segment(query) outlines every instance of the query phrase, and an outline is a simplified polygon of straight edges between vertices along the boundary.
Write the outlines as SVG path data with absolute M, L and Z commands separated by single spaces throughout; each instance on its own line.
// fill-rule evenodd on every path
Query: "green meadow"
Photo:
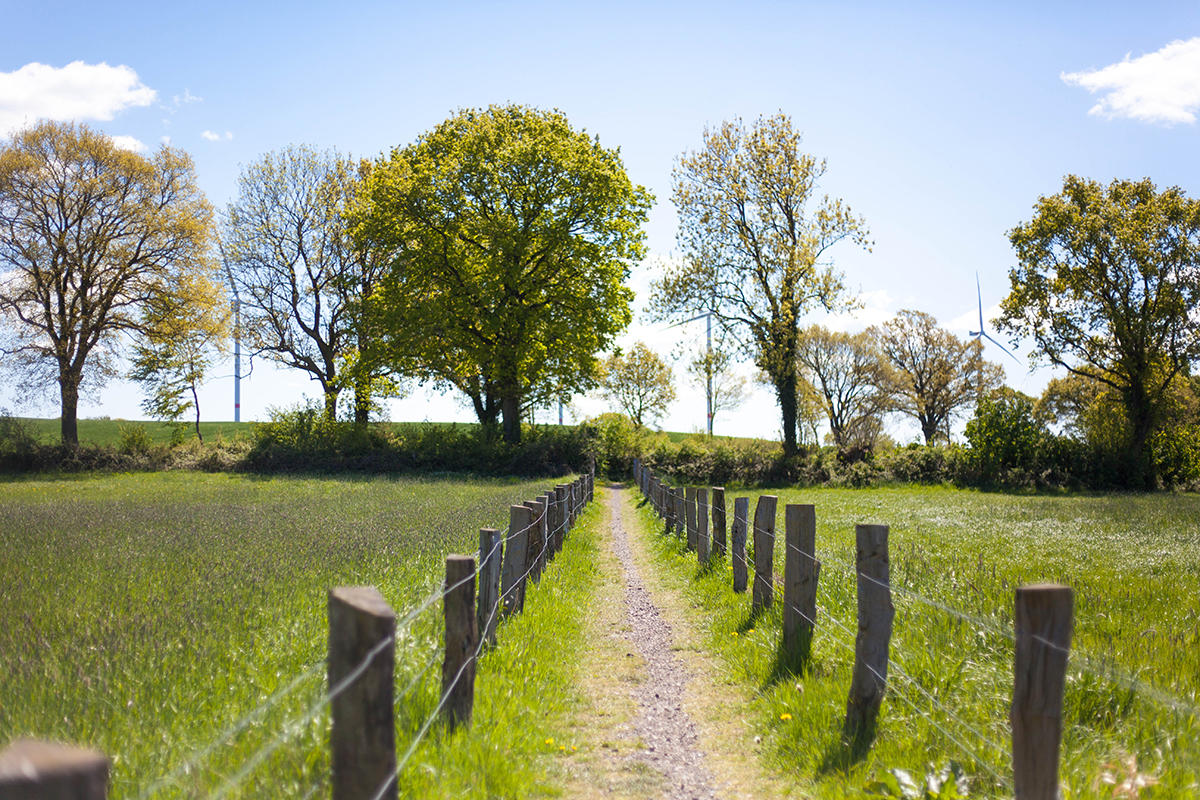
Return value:
M 0 748 L 17 737 L 35 737 L 93 746 L 112 758 L 111 797 L 309 797 L 329 794 L 328 713 L 325 703 L 326 591 L 331 585 L 376 585 L 400 617 L 422 607 L 397 632 L 397 746 L 405 760 L 400 779 L 402 797 L 511 795 L 546 778 L 547 739 L 562 735 L 556 722 L 572 701 L 572 659 L 562 655 L 580 647 L 580 613 L 592 576 L 593 515 L 586 515 L 537 589 L 529 592 L 527 613 L 501 626 L 500 644 L 480 661 L 476 723 L 468 734 L 449 736 L 436 723 L 417 740 L 439 699 L 442 625 L 440 596 L 445 554 L 477 552 L 479 527 L 506 528 L 509 505 L 533 498 L 550 482 L 470 479 L 272 479 L 180 472 L 49 479 L 36 477 L 0 482 Z
M 710 646 L 728 666 L 725 681 L 753 689 L 752 720 L 771 763 L 815 796 L 828 798 L 903 791 L 902 770 L 917 784 L 956 763 L 967 777 L 971 796 L 1012 796 L 1008 710 L 1012 689 L 1014 586 L 1055 581 L 1075 588 L 1075 630 L 1068 672 L 1061 776 L 1067 797 L 1194 797 L 1200 771 L 1200 495 L 1023 496 L 932 488 L 869 490 L 780 490 L 777 531 L 782 534 L 785 503 L 813 503 L 817 512 L 818 557 L 822 562 L 813 655 L 800 675 L 779 668 L 780 602 L 757 620 L 750 614 L 750 596 L 733 593 L 727 561 L 702 570 L 674 537 L 660 536 L 661 524 L 643 507 L 643 528 L 679 589 L 690 595 Z M 895 609 L 888 689 L 876 739 L 864 757 L 843 746 L 840 735 L 853 659 L 856 617 L 854 527 L 858 522 L 890 525 L 890 565 Z M 776 576 L 783 572 L 784 540 L 779 534 L 774 553 Z M 732 520 L 733 498 L 757 493 L 729 490 L 726 499 Z

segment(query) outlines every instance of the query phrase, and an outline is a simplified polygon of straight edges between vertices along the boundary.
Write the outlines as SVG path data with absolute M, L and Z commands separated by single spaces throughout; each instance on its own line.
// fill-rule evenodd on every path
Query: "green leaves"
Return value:
M 897 798 L 905 800 L 957 800 L 968 797 L 968 780 L 965 772 L 959 763 L 952 760 L 940 770 L 935 772 L 932 766 L 923 781 L 918 781 L 908 771 L 897 768 L 889 770 L 878 779 L 867 786 L 865 791 L 868 795 Z
M 494 422 L 503 398 L 506 434 L 520 435 L 511 414 L 580 392 L 595 384 L 597 356 L 632 320 L 632 291 L 623 284 L 631 263 L 645 256 L 643 225 L 653 198 L 645 189 L 629 182 L 617 151 L 606 149 L 584 132 L 575 132 L 562 113 L 512 105 L 463 111 L 374 166 L 364 195 L 352 213 L 361 247 L 390 252 L 390 272 L 378 291 L 391 358 L 411 360 L 421 377 L 461 390 L 470 398 L 482 423 Z

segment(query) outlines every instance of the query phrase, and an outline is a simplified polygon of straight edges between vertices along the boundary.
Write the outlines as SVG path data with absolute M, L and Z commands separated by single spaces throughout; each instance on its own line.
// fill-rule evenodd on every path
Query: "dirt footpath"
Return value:
M 762 773 L 751 732 L 741 722 L 738 709 L 746 699 L 745 691 L 719 679 L 720 669 L 699 647 L 690 615 L 696 613 L 685 599 L 662 587 L 640 532 L 626 526 L 634 524 L 633 491 L 619 487 L 596 487 L 605 517 L 598 566 L 601 577 L 591 623 L 591 650 L 580 655 L 585 700 L 576 716 L 575 733 L 580 749 L 563 759 L 561 776 L 567 797 L 666 798 L 673 800 L 709 800 L 789 795 L 789 786 Z

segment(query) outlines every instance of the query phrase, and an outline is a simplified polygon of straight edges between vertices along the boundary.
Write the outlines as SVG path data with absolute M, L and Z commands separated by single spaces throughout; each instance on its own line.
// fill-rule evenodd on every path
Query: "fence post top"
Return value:
M 446 558 L 447 563 L 453 562 L 457 563 L 462 562 L 469 562 L 474 563 L 475 558 L 473 555 L 449 554 Z
M 1052 583 L 1043 583 L 1041 584 L 1030 584 L 1017 587 L 1016 592 L 1019 595 L 1042 594 L 1051 595 L 1064 593 L 1069 595 L 1073 595 L 1073 588 L 1065 585 Z
M 16 778 L 30 780 L 37 780 L 42 777 L 84 770 L 90 771 L 102 768 L 107 771 L 109 761 L 104 755 L 94 750 L 50 742 L 22 739 L 12 742 L 9 747 L 0 752 L 0 780 Z
M 336 587 L 329 589 L 329 597 L 331 601 L 335 600 L 365 613 L 384 619 L 395 619 L 396 615 L 394 611 L 386 601 L 375 586 L 353 586 L 351 587 Z

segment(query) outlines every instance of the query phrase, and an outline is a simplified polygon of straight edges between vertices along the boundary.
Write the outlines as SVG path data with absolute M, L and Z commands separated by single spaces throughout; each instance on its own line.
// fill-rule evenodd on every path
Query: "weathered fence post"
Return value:
M 682 538 L 686 537 L 686 493 L 684 487 L 675 487 L 675 530 L 677 537 Z
M 717 557 L 724 557 L 727 551 L 726 544 L 726 520 L 725 491 L 723 487 L 712 487 L 712 547 L 713 555 Z
M 1058 797 L 1059 785 L 1058 775 L 1062 729 L 1062 713 L 1066 670 L 1073 631 L 1073 590 L 1066 586 L 1047 584 L 1021 587 L 1016 590 L 1014 625 L 1016 637 L 1013 698 L 1011 707 L 1012 747 L 1015 795 L 1018 800 L 1053 800 Z
M 15 740 L 0 755 L 0 800 L 105 800 L 107 791 L 109 760 L 99 752 L 55 743 L 29 740 Z
M 558 494 L 554 493 L 554 489 L 548 489 L 543 496 L 546 506 L 546 564 L 550 564 L 554 559 L 554 528 L 558 528 Z
M 504 616 L 523 611 L 524 593 L 529 530 L 531 521 L 531 510 L 524 506 L 514 505 L 510 507 L 510 523 L 508 536 L 506 540 L 501 588 L 501 599 Z
M 562 550 L 569 518 L 569 513 L 567 503 L 567 488 L 566 484 L 558 484 L 555 489 L 558 510 L 554 540 L 554 544 L 556 552 Z
M 395 781 L 396 757 L 393 699 L 394 693 L 395 613 L 374 586 L 331 588 L 328 595 L 329 645 L 328 660 L 328 686 L 330 693 L 331 725 L 332 797 L 336 800 L 354 800 L 372 796 L 388 782 L 382 798 L 396 798 L 398 791 Z
M 481 638 L 489 648 L 497 644 L 498 606 L 500 591 L 500 572 L 502 561 L 502 545 L 500 532 L 496 529 L 484 528 L 480 530 L 479 583 L 477 610 L 477 627 Z
M 685 497 L 685 512 L 686 534 L 687 550 L 694 552 L 697 550 L 697 522 L 696 491 L 696 487 L 685 487 L 684 495 Z
M 593 470 L 587 474 L 588 500 L 591 503 L 594 499 L 594 481 L 595 475 Z
M 878 714 L 886 687 L 890 639 L 894 615 L 889 578 L 888 525 L 856 525 L 857 612 L 858 628 L 855 647 L 855 661 L 843 733 L 844 738 L 857 744 L 868 743 L 874 738 Z
M 696 492 L 697 514 L 697 557 L 699 565 L 703 565 L 708 562 L 710 555 L 709 522 L 708 489 L 698 488 Z
M 664 504 L 664 535 L 670 535 L 674 532 L 675 522 L 675 511 L 674 488 L 669 486 L 663 486 Z
M 802 666 L 809 659 L 816 616 L 816 595 L 820 566 L 815 555 L 815 506 L 790 504 L 785 507 L 785 539 L 786 545 L 784 579 L 783 648 L 794 668 Z
M 740 593 L 746 591 L 748 580 L 745 547 L 748 526 L 749 504 L 749 497 L 739 497 L 734 500 L 734 517 L 731 529 L 731 544 L 733 579 L 733 590 Z
M 528 551 L 527 556 L 527 572 L 534 583 L 540 583 L 544 565 L 544 553 L 547 525 L 545 504 L 540 500 L 526 501 L 524 505 L 531 510 L 532 518 L 530 532 L 527 542 Z
M 755 574 L 752 592 L 752 611 L 757 611 L 771 607 L 773 598 L 773 556 L 775 536 L 775 521 L 778 497 L 769 495 L 764 495 L 759 497 L 755 512 L 753 533 Z
M 445 654 L 442 669 L 442 713 L 451 730 L 461 725 L 469 726 L 472 714 L 479 635 L 474 609 L 475 603 L 475 559 L 464 555 L 449 555 L 446 559 L 446 577 L 444 601 L 445 636 Z

